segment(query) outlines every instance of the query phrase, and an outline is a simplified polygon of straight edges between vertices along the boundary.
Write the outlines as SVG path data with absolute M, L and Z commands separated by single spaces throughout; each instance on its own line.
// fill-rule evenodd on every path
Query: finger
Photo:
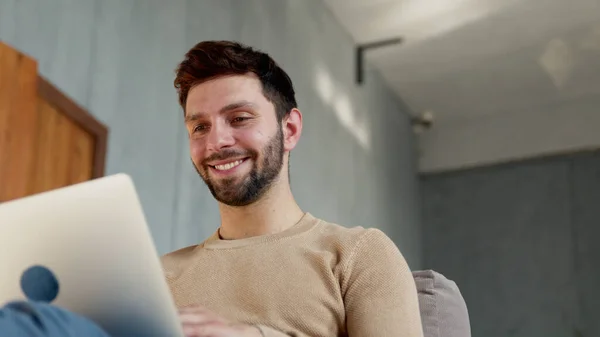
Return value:
M 224 321 L 223 319 L 217 316 L 213 315 L 207 315 L 195 313 L 187 313 L 185 314 L 180 314 L 179 317 L 182 324 L 196 324 L 219 323 L 223 323 Z
M 233 331 L 227 326 L 222 324 L 216 323 L 210 324 L 192 324 L 183 326 L 183 332 L 186 337 L 219 337 L 234 336 Z

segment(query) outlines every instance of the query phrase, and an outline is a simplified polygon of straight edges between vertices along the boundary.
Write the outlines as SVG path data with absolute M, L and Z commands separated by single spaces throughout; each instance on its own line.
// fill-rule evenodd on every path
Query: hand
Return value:
M 186 337 L 262 337 L 262 334 L 257 327 L 245 324 L 232 322 L 211 312 L 203 307 L 196 306 L 179 309 L 179 316 L 183 326 L 183 332 Z

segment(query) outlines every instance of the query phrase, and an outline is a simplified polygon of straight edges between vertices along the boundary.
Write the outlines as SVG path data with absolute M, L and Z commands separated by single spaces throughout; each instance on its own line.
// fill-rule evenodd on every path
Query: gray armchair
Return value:
M 424 333 L 424 337 L 471 337 L 469 317 L 466 304 L 455 282 L 432 270 L 424 270 L 422 271 L 414 271 L 413 276 L 417 287 L 420 310 Z

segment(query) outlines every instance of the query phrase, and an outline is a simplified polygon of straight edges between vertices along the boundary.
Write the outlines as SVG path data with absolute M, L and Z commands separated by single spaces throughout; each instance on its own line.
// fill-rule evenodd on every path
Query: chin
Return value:
M 239 183 L 222 188 L 218 190 L 211 189 L 216 200 L 223 204 L 234 207 L 241 207 L 250 205 L 260 200 L 268 189 L 267 186 L 260 187 L 254 186 L 249 186 L 243 183 Z
M 248 198 L 244 196 L 234 196 L 226 195 L 228 196 L 220 195 L 216 195 L 215 198 L 217 201 L 228 206 L 235 207 L 242 207 L 250 205 L 257 201 L 257 198 Z

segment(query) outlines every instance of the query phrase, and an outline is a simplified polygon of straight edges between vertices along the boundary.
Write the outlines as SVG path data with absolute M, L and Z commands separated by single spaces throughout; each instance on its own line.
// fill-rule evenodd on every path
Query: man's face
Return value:
M 242 206 L 250 204 L 258 200 L 278 178 L 283 166 L 284 149 L 282 128 L 278 122 L 273 104 L 264 97 L 260 81 L 255 77 L 248 75 L 238 75 L 218 78 L 198 85 L 189 91 L 186 106 L 186 125 L 190 141 L 190 153 L 193 164 L 213 195 L 219 202 L 232 206 Z

